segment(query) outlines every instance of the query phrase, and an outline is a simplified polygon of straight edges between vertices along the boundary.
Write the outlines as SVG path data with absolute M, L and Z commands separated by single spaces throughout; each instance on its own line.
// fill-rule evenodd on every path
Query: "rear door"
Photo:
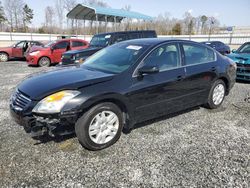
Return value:
M 185 88 L 185 84 L 183 82 L 183 78 L 185 74 L 184 68 L 181 65 L 180 51 L 177 43 L 168 43 L 162 45 L 157 48 L 140 64 L 138 68 L 144 66 L 156 66 L 160 69 L 158 73 L 144 75 L 143 77 L 138 76 L 136 72 L 133 78 L 132 91 L 129 95 L 130 102 L 134 105 L 136 120 L 138 122 L 142 121 L 163 115 L 168 113 L 177 111 L 183 108 L 182 99 L 185 94 L 182 89 Z
M 70 49 L 70 41 L 68 40 L 64 41 L 63 41 L 56 43 L 53 47 L 53 49 L 51 53 L 52 57 L 52 61 L 56 63 L 62 62 L 61 61 L 61 57 L 63 53 L 67 51 L 67 49 Z
M 217 76 L 217 73 L 218 65 L 216 61 L 216 55 L 213 50 L 210 49 L 204 46 L 198 44 L 186 42 L 182 42 L 181 44 L 183 53 L 183 57 L 185 68 L 185 77 L 186 89 L 186 93 L 188 93 L 190 97 L 189 98 L 188 103 L 193 106 L 202 104 L 207 99 L 210 88 L 212 83 Z

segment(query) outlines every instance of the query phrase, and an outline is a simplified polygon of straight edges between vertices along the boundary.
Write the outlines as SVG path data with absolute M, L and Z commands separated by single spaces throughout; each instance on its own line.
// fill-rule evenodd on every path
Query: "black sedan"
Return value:
M 205 42 L 202 42 L 202 43 L 207 45 L 213 48 L 223 55 L 229 54 L 231 51 L 229 46 L 220 41 L 209 41 Z
M 119 139 L 122 129 L 130 129 L 137 123 L 168 114 L 204 104 L 211 109 L 218 108 L 235 83 L 236 71 L 236 64 L 227 58 L 221 55 L 211 48 L 195 42 L 176 40 L 150 39 L 138 39 L 119 43 L 104 49 L 89 58 L 80 66 L 62 68 L 32 76 L 19 84 L 11 97 L 10 108 L 11 114 L 18 123 L 24 126 L 25 130 L 35 137 L 47 134 L 53 136 L 69 134 L 75 132 L 81 144 L 86 148 L 92 150 L 97 150 L 105 148 L 113 144 Z

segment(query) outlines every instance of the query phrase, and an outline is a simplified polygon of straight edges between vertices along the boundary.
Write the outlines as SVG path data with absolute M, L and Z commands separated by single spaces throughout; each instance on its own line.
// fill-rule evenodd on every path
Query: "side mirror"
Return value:
M 238 50 L 234 49 L 233 48 L 232 53 L 236 53 L 236 51 Z
M 52 51 L 56 49 L 55 45 L 54 45 L 50 47 Z
M 159 72 L 159 68 L 155 66 L 144 66 L 138 69 L 139 76 L 140 75 L 149 74 L 158 73 Z

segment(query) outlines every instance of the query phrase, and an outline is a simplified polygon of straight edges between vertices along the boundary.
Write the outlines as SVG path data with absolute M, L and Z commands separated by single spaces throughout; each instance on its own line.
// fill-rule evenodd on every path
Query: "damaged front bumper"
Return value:
M 31 137 L 35 138 L 46 135 L 53 137 L 66 135 L 73 134 L 75 130 L 74 126 L 76 121 L 77 121 L 77 113 L 63 114 L 64 115 L 58 114 L 48 115 L 40 114 L 24 113 L 20 111 L 18 111 L 10 105 L 10 113 L 15 122 L 24 127 L 24 130 L 31 135 Z

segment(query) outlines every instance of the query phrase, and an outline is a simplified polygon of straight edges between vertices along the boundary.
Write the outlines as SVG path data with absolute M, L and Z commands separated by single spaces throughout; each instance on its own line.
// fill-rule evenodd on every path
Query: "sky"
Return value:
M 168 13 L 172 17 L 176 18 L 181 19 L 186 11 L 189 11 L 194 17 L 201 15 L 213 16 L 217 18 L 220 22 L 222 26 L 250 26 L 250 0 L 193 0 L 131 0 L 102 0 L 105 2 L 112 8 L 116 8 L 118 9 L 122 8 L 126 5 L 130 5 L 132 11 L 136 11 L 150 16 L 155 17 L 161 14 Z M 37 27 L 41 26 L 44 21 L 44 10 L 46 6 L 55 6 L 55 0 L 23 0 L 34 10 L 35 16 L 33 22 L 33 26 Z M 78 2 L 82 2 L 84 0 L 78 0 Z

